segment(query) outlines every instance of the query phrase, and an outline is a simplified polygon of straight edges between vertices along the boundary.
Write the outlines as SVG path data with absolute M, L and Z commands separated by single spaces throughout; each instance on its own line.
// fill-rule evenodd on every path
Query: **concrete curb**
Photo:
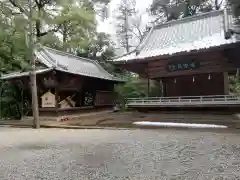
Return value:
M 107 127 L 91 126 L 63 126 L 47 125 L 43 125 L 40 127 L 45 128 L 51 128 L 66 129 L 101 129 L 116 130 L 127 130 L 131 128 L 116 127 Z
M 65 129 L 99 129 L 118 130 L 130 130 L 137 129 L 184 129 L 195 129 L 204 130 L 203 128 L 195 128 L 179 127 L 175 127 L 167 126 L 169 127 L 163 126 L 159 127 L 155 126 L 138 126 L 130 124 L 127 124 L 115 126 L 108 125 L 110 126 L 78 126 L 74 125 L 48 124 L 43 124 L 42 123 L 41 128 L 46 128 Z M 0 127 L 4 127 L 21 128 L 32 128 L 32 125 L 30 124 L 19 124 L 11 122 L 5 122 L 1 123 L 0 121 Z M 240 128 L 240 126 L 232 125 L 233 126 L 228 126 L 228 128 L 226 129 L 239 130 Z M 205 130 L 211 129 L 219 129 L 217 128 L 205 128 Z
M 137 128 L 132 128 L 116 127 L 107 127 L 91 126 L 63 126 L 59 125 L 61 126 L 51 125 L 42 125 L 39 127 L 43 128 L 47 128 L 45 129 L 49 128 L 50 130 L 50 128 L 55 129 L 100 129 L 117 130 L 124 130 L 135 129 L 139 129 Z M 0 125 L 0 127 L 4 127 L 19 128 L 32 128 L 32 125 L 22 125 L 10 124 L 6 125 L 6 124 L 4 125 Z
M 140 129 L 144 130 L 165 129 L 180 130 L 184 130 L 199 131 L 221 132 L 230 132 L 228 131 L 240 133 L 239 128 L 231 128 L 231 127 L 226 129 L 212 128 L 196 128 L 178 127 L 179 128 L 173 127 L 159 127 L 143 126 L 125 127 L 110 127 L 104 126 L 106 127 L 92 126 L 64 126 L 46 125 L 41 125 L 41 128 L 44 129 L 80 129 L 84 130 L 82 129 L 88 130 L 86 129 L 93 130 L 99 129 L 110 130 L 140 130 Z M 4 127 L 17 128 L 32 128 L 32 126 L 30 125 L 8 125 Z

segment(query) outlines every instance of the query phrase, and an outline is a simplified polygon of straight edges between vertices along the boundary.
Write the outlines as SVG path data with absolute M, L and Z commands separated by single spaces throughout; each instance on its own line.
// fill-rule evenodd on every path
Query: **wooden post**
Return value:
M 160 96 L 164 97 L 164 90 L 163 79 L 160 79 L 160 84 L 161 90 L 160 94 L 161 92 Z
M 228 76 L 228 72 L 223 72 L 224 86 L 224 95 L 228 95 L 229 93 L 229 83 Z
M 161 80 L 162 79 L 158 80 L 159 93 L 159 97 L 163 96 L 162 95 L 162 84 Z
M 147 79 L 147 95 L 149 98 L 150 88 L 150 82 L 148 77 Z
M 57 87 L 56 85 L 55 90 L 55 103 L 56 113 L 58 110 L 59 96 L 59 94 L 58 85 Z
M 59 106 L 58 108 L 59 98 L 59 85 L 57 75 L 55 71 L 54 72 L 54 85 L 55 89 L 54 87 L 55 91 L 55 107 L 56 113 L 58 116 L 58 112 Z
M 148 64 L 147 67 L 147 71 L 146 69 L 147 73 L 147 97 L 149 97 L 150 89 L 150 84 L 149 77 L 148 68 Z
M 161 79 L 162 89 L 162 96 L 165 97 L 166 95 L 166 84 L 163 79 Z

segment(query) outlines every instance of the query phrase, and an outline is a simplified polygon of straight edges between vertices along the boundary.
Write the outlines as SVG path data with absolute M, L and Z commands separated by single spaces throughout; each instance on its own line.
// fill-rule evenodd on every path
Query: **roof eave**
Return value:
M 108 81 L 120 82 L 123 81 L 117 78 L 116 80 L 114 76 L 111 77 L 113 78 L 107 78 L 97 77 L 85 74 L 78 73 L 69 71 L 68 70 L 64 70 L 57 68 L 56 67 L 56 71 L 63 72 L 63 73 L 67 73 L 79 76 L 90 77 L 91 78 L 100 79 Z
M 19 79 L 23 77 L 27 77 L 31 75 L 31 71 L 26 71 L 28 72 L 15 72 L 7 74 L 2 75 L 0 78 L 0 80 L 8 80 L 15 79 Z M 47 73 L 53 70 L 53 68 L 49 68 L 45 69 L 45 71 L 37 72 L 35 73 L 38 74 L 42 74 Z M 12 75 L 14 76 L 10 76 L 10 75 L 15 73 L 17 73 L 19 73 L 14 75 L 16 76 Z
M 71 54 L 57 50 L 51 48 L 45 47 L 43 47 L 42 51 L 53 61 L 51 62 L 56 62 L 54 66 L 58 71 L 66 72 L 69 73 L 84 76 L 95 78 L 106 80 L 108 80 L 113 81 L 114 77 L 109 73 L 100 65 L 98 61 L 86 58 L 84 58 L 77 56 L 73 54 Z M 59 65 L 57 59 L 53 59 L 48 53 L 48 49 L 53 50 L 51 51 L 56 51 L 62 55 L 64 56 L 65 55 L 76 58 L 80 60 L 90 61 L 92 63 L 104 74 L 105 78 L 103 77 L 97 77 L 90 74 L 86 74 L 75 72 L 70 71 L 66 66 L 66 69 L 59 67 Z
M 235 42 L 230 44 L 225 44 L 218 46 L 217 46 L 203 49 L 187 51 L 179 52 L 172 54 L 167 54 L 155 56 L 151 56 L 144 58 L 139 59 L 141 58 L 130 59 L 128 60 L 116 61 L 119 65 L 131 63 L 138 62 L 144 62 L 152 60 L 163 59 L 169 58 L 177 56 L 180 56 L 189 55 L 201 52 L 206 52 L 216 50 L 218 49 L 219 50 L 223 49 L 227 47 L 235 46 L 236 44 L 240 44 L 240 41 Z

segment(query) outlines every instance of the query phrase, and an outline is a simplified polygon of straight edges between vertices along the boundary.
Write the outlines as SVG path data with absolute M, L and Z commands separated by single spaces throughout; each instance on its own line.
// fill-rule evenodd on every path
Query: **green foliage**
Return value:
M 87 47 L 91 42 L 96 32 L 96 27 L 95 14 L 93 9 L 88 7 L 87 5 L 78 6 L 72 5 L 66 5 L 68 6 L 64 6 L 60 13 L 61 15 L 57 17 L 56 18 L 57 24 L 61 24 L 59 26 L 59 31 L 62 35 L 63 39 L 62 38 L 64 49 L 68 51 L 76 50 L 76 48 L 83 47 Z
M 21 70 L 19 69 L 23 70 L 28 68 L 28 64 L 26 60 L 26 49 L 25 51 L 26 46 L 24 44 L 25 39 L 23 35 L 18 32 L 14 32 L 10 33 L 0 29 L 0 42 L 1 40 L 0 47 L 0 71 L 1 73 L 5 73 L 10 71 Z
M 110 40 L 110 36 L 107 34 L 102 32 L 100 33 L 96 33 L 95 37 L 92 40 L 90 45 L 86 47 L 84 46 L 83 46 L 77 50 L 77 55 L 81 57 L 88 58 L 95 60 L 97 60 L 108 72 L 112 74 L 116 73 L 115 66 L 109 61 L 115 56 L 114 47 L 114 43 Z
M 100 61 L 101 62 L 105 62 L 115 56 L 114 51 L 114 43 L 110 40 L 110 36 L 108 34 L 104 33 L 100 32 L 102 33 L 95 33 L 95 34 L 92 38 L 90 44 L 87 46 L 82 46 L 77 49 L 77 55 L 81 57 L 89 58 Z
M 104 8 L 100 7 L 109 3 L 109 0 L 36 0 L 32 2 L 33 18 L 30 20 L 33 21 L 34 38 L 43 45 L 53 48 L 70 52 L 75 52 L 79 49 L 85 49 L 91 45 L 94 46 L 90 48 L 101 51 L 100 61 L 102 59 L 106 60 L 113 56 L 110 51 L 111 47 L 106 45 L 110 39 L 98 39 L 98 34 L 96 31 L 96 13 L 99 13 Z M 27 0 L 0 0 L 0 73 L 2 74 L 14 71 L 24 71 L 29 69 L 28 50 L 27 43 L 27 33 L 29 30 L 28 26 L 29 18 L 29 5 Z M 20 118 L 26 109 L 29 103 L 25 102 L 26 97 L 22 97 L 22 92 L 20 87 L 15 85 L 4 82 L 0 82 L 1 87 L 0 110 L 0 117 Z M 25 108 L 21 108 L 23 104 Z M 96 43 L 97 40 L 101 43 Z M 98 7 L 96 11 L 95 7 Z
M 157 97 L 161 96 L 161 86 L 156 85 L 154 81 L 150 81 L 149 94 L 148 93 L 148 84 L 147 80 L 141 79 L 138 77 L 133 76 L 129 74 L 128 80 L 126 83 L 117 85 L 115 90 L 117 94 L 118 100 L 119 102 L 123 103 L 125 98 L 135 98 L 148 97 L 146 96 L 153 97 Z
M 1 95 L 0 102 L 0 117 L 6 118 L 20 119 L 29 109 L 29 104 L 26 96 L 24 96 L 23 90 L 19 85 L 11 83 L 5 82 L 0 82 L 0 91 Z
M 236 95 L 240 95 L 240 77 L 238 76 L 230 76 L 229 79 L 229 90 L 230 94 Z
M 143 85 L 139 78 L 137 77 L 131 77 L 127 83 L 118 85 L 116 88 L 116 92 L 118 93 L 121 98 L 131 98 L 142 97 L 146 97 L 147 95 L 147 87 Z
M 12 30 L 9 28 L 3 29 L 5 28 L 0 27 L 0 74 L 8 73 L 14 71 L 23 71 L 29 69 L 29 64 L 27 58 L 27 53 L 26 49 L 27 49 L 25 40 L 25 35 L 23 31 L 18 29 Z M 0 89 L 1 93 L 0 100 L 0 117 L 20 118 L 22 114 L 21 108 L 22 106 L 21 101 L 22 103 L 21 97 L 22 97 L 21 93 L 21 89 L 19 86 L 10 84 L 5 82 L 0 82 Z

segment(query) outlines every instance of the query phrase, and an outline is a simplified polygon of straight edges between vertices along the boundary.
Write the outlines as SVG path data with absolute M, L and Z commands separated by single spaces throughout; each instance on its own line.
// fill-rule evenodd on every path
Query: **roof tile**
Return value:
M 47 68 L 42 70 L 35 71 L 39 74 L 43 73 L 46 71 L 55 69 L 59 71 L 75 74 L 85 76 L 102 79 L 114 81 L 124 81 L 110 74 L 96 61 L 84 58 L 79 57 L 71 54 L 60 51 L 46 47 L 43 47 L 39 49 L 41 50 L 37 50 L 36 49 L 35 54 L 39 61 L 44 64 Z M 28 76 L 30 72 L 21 72 L 19 73 L 15 73 L 7 74 L 2 76 L 1 79 L 11 79 L 17 77 Z
M 225 38 L 223 17 L 224 19 L 224 11 L 214 11 L 207 13 L 205 13 L 190 17 L 178 20 L 168 22 L 164 24 L 153 27 L 149 34 L 137 50 L 139 53 L 137 54 L 133 52 L 125 56 L 115 59 L 115 61 L 123 61 L 143 59 L 150 57 L 160 56 L 165 55 L 172 55 L 176 53 L 185 52 L 189 52 L 195 50 L 199 50 L 233 43 L 237 42 L 237 39 L 233 37 L 233 38 L 226 40 Z M 229 15 L 229 22 L 232 23 L 232 17 L 233 16 Z
M 69 71 L 69 72 L 85 76 L 87 76 L 104 79 L 111 80 L 113 80 L 114 76 L 110 74 L 104 69 L 96 61 L 84 58 L 79 57 L 71 54 L 66 53 L 56 50 L 50 48 L 44 47 L 45 53 L 53 60 L 52 62 L 56 64 L 56 69 L 59 70 Z M 66 69 L 63 69 L 62 66 L 66 67 Z

